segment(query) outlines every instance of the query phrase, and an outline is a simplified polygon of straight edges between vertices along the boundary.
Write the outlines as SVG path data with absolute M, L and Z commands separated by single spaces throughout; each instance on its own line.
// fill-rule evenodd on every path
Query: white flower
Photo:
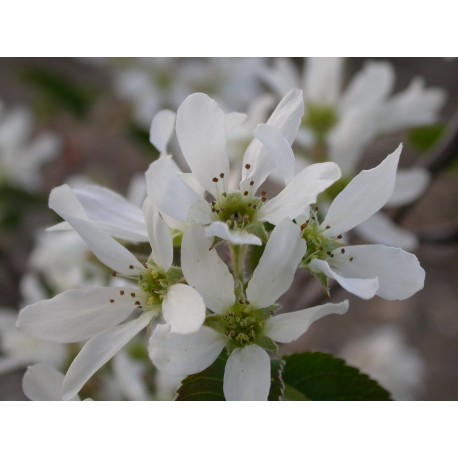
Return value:
M 205 317 L 205 306 L 201 297 L 194 289 L 181 283 L 183 279 L 180 269 L 172 266 L 173 244 L 169 230 L 150 201 L 146 198 L 143 209 L 152 253 L 147 263 L 142 263 L 124 247 L 90 221 L 67 213 L 67 208 L 74 208 L 75 202 L 74 196 L 67 184 L 52 190 L 48 205 L 75 229 L 100 261 L 116 272 L 137 282 L 138 286 L 86 288 L 66 291 L 53 298 L 27 306 L 19 314 L 18 327 L 23 332 L 37 338 L 59 342 L 77 342 L 89 339 L 71 365 L 65 378 L 63 398 L 68 399 L 74 396 L 92 375 L 150 322 L 161 314 L 164 320 L 171 325 L 172 332 L 189 333 L 199 328 Z M 139 309 L 141 314 L 135 316 Z M 133 319 L 125 320 L 134 315 Z
M 378 166 L 370 170 L 366 170 L 357 175 L 335 199 L 331 204 L 323 221 L 319 223 L 316 213 L 312 210 L 307 221 L 302 225 L 303 235 L 308 245 L 308 253 L 304 263 L 311 271 L 335 279 L 342 287 L 364 299 L 369 299 L 376 294 L 383 298 L 390 300 L 407 298 L 423 288 L 425 273 L 415 256 L 400 249 L 381 245 L 341 246 L 342 234 L 363 222 L 381 208 L 389 198 L 394 189 L 397 166 L 402 147 L 402 144 Z
M 300 237 L 300 228 L 286 218 L 274 228 L 263 254 L 246 288 L 235 282 L 227 267 L 214 250 L 209 250 L 210 243 L 199 226 L 190 227 L 184 234 L 182 249 L 184 255 L 182 267 L 189 281 L 201 294 L 212 313 L 198 332 L 181 336 L 170 333 L 169 325 L 158 325 L 151 335 L 149 349 L 150 358 L 158 368 L 172 375 L 182 376 L 202 371 L 213 363 L 225 346 L 230 353 L 224 375 L 224 393 L 227 400 L 267 400 L 271 382 L 269 351 L 276 351 L 276 342 L 291 342 L 305 332 L 315 320 L 332 313 L 344 314 L 348 307 L 348 301 L 337 304 L 327 304 L 300 311 L 274 316 L 275 302 L 291 285 L 298 264 L 306 250 L 306 244 Z
M 305 110 L 303 121 L 296 140 L 297 144 L 306 148 L 314 160 L 329 160 L 335 162 L 340 166 L 344 179 L 348 180 L 356 173 L 358 163 L 366 147 L 380 134 L 387 134 L 397 130 L 419 126 L 436 122 L 438 118 L 438 112 L 445 102 L 446 94 L 441 88 L 425 88 L 422 79 L 416 77 L 407 89 L 402 92 L 390 97 L 395 78 L 394 71 L 390 63 L 382 61 L 369 61 L 354 77 L 346 88 L 342 91 L 342 74 L 344 60 L 340 58 L 310 58 L 304 64 L 304 70 L 301 77 L 291 61 L 286 59 L 277 59 L 272 68 L 263 72 L 264 78 L 281 96 L 292 87 L 302 87 L 304 92 Z M 416 237 L 411 233 L 398 227 L 382 213 L 378 213 L 355 230 L 367 240 L 378 243 L 384 243 L 410 250 L 416 248 L 418 244 Z M 425 169 L 415 168 L 408 170 L 399 170 L 395 189 L 386 207 L 404 205 L 417 199 L 426 189 L 431 178 Z
M 405 337 L 399 328 L 393 325 L 379 326 L 374 332 L 360 338 L 352 340 L 343 348 L 341 355 L 348 363 L 359 368 L 375 379 L 392 394 L 393 398 L 397 400 L 412 400 L 417 397 L 424 383 L 425 365 L 419 353 L 405 342 Z
M 55 158 L 59 152 L 60 142 L 56 136 L 49 133 L 43 133 L 30 140 L 33 128 L 33 117 L 31 111 L 24 107 L 18 107 L 6 112 L 0 113 L 0 183 L 8 183 L 30 191 L 35 191 L 41 186 L 42 182 L 40 171 L 42 164 Z
M 182 174 L 171 158 L 164 156 L 152 163 L 146 174 L 148 195 L 161 212 L 177 220 L 204 225 L 207 238 L 216 236 L 233 244 L 250 244 L 261 245 L 260 228 L 265 221 L 276 224 L 286 217 L 295 218 L 316 200 L 318 194 L 340 178 L 340 171 L 336 164 L 330 163 L 314 164 L 296 175 L 276 197 L 268 201 L 263 192 L 258 198 L 256 192 L 276 166 L 267 148 L 256 137 L 250 144 L 245 153 L 239 189 L 228 189 L 229 162 L 226 150 L 226 131 L 228 118 L 215 102 L 204 94 L 198 93 L 189 96 L 178 109 L 176 120 L 176 131 L 183 155 L 193 174 Z M 291 90 L 282 100 L 267 122 L 268 126 L 279 131 L 285 141 L 290 145 L 296 135 L 302 113 L 302 96 L 299 90 Z M 215 199 L 209 204 L 204 197 L 205 190 Z

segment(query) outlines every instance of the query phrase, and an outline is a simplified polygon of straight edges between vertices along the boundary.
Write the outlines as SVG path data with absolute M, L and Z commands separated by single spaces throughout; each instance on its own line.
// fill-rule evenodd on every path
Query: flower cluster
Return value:
M 141 209 L 114 192 L 94 185 L 72 188 L 64 184 L 50 192 L 49 207 L 65 220 L 53 230 L 75 230 L 98 260 L 112 271 L 110 284 L 66 290 L 51 299 L 39 300 L 21 310 L 17 324 L 20 331 L 34 338 L 61 343 L 85 342 L 64 376 L 42 367 L 29 371 L 25 381 L 29 392 L 39 393 L 48 376 L 63 400 L 74 399 L 94 374 L 145 328 L 149 336 L 147 352 L 154 366 L 170 376 L 181 378 L 204 371 L 223 354 L 227 359 L 222 381 L 225 400 L 267 400 L 272 384 L 271 359 L 280 359 L 279 344 L 291 342 L 303 335 L 316 320 L 331 314 L 345 314 L 350 302 L 327 303 L 297 311 L 283 311 L 277 302 L 290 288 L 298 270 L 310 271 L 327 289 L 330 278 L 350 292 L 367 300 L 375 295 L 390 300 L 405 299 L 423 288 L 424 272 L 415 256 L 399 248 L 376 245 L 351 246 L 345 233 L 370 218 L 384 206 L 393 194 L 402 145 L 389 155 L 376 167 L 357 174 L 330 203 L 325 214 L 316 205 L 321 195 L 342 177 L 341 168 L 334 162 L 314 163 L 298 171 L 292 146 L 304 117 L 304 95 L 300 89 L 291 89 L 284 96 L 266 122 L 258 125 L 244 153 L 240 169 L 234 171 L 229 159 L 231 133 L 246 120 L 240 113 L 225 113 L 215 101 L 202 92 L 189 95 L 175 113 L 169 110 L 159 112 L 151 122 L 151 141 L 161 154 L 145 173 L 146 195 Z M 168 142 L 175 131 L 185 163 L 182 168 L 168 152 Z M 267 179 L 274 174 L 282 178 L 282 189 L 270 193 Z

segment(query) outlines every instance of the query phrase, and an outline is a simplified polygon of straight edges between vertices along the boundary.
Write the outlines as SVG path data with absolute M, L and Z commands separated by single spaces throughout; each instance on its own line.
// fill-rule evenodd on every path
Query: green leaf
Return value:
M 224 373 L 228 355 L 225 348 L 215 362 L 209 367 L 200 373 L 188 376 L 182 382 L 180 387 L 177 392 L 177 396 L 174 400 L 181 401 L 224 401 L 223 385 Z M 284 387 L 281 376 L 284 364 L 282 360 L 271 360 L 271 387 L 268 400 L 277 401 L 281 399 L 284 391 Z
M 443 136 L 445 132 L 445 126 L 439 125 L 434 125 L 432 126 L 428 126 L 416 128 L 411 130 L 408 136 L 408 143 L 416 149 L 421 152 L 426 152 L 433 148 L 439 141 Z
M 389 392 L 383 388 L 375 381 L 355 368 L 347 365 L 345 361 L 328 354 L 318 352 L 295 354 L 284 358 L 286 363 L 283 373 L 283 379 L 288 391 L 289 386 L 310 400 L 322 400 L 335 401 L 339 400 L 384 401 L 391 400 Z

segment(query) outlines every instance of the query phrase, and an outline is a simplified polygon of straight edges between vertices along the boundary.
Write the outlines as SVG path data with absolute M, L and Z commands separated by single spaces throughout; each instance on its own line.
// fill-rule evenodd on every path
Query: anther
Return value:
M 307 227 L 308 223 L 305 223 L 300 226 L 300 230 L 302 231 Z
M 246 165 L 245 163 L 245 169 L 248 169 L 246 170 L 250 169 L 251 165 L 247 163 Z
M 355 258 L 351 257 L 349 259 L 350 262 L 354 260 L 353 259 Z
M 254 181 L 252 181 L 254 180 L 250 181 L 250 186 L 254 186 Z
M 224 173 L 220 173 L 220 178 L 223 179 L 224 177 Z
M 213 177 L 212 180 L 215 184 L 216 183 L 219 181 L 217 177 Z
M 315 206 L 315 211 L 318 212 L 319 211 L 319 207 L 317 206 Z
M 227 193 L 225 192 L 223 192 L 222 195 L 223 197 L 227 197 Z
M 110 299 L 110 303 L 114 303 L 114 299 Z
M 265 196 L 266 195 L 266 191 L 262 191 L 261 194 L 261 196 Z
M 330 225 L 328 225 L 324 228 L 326 229 L 330 229 Z
M 266 197 L 262 197 L 261 200 L 262 202 L 266 202 L 267 200 L 267 198 Z
M 345 249 L 343 248 L 341 248 L 341 253 L 344 254 L 345 253 Z
M 135 305 L 139 306 L 140 305 L 140 301 L 136 301 L 135 304 Z
M 248 194 L 248 191 L 245 191 L 243 195 L 246 196 L 248 196 L 249 192 Z
M 123 291 L 122 289 L 120 292 L 120 295 L 124 295 L 125 293 L 124 289 Z
M 129 269 L 134 269 L 134 266 L 133 265 L 129 265 Z
M 118 276 L 117 275 L 117 273 L 116 272 L 112 272 L 111 276 L 112 275 L 114 277 Z
M 135 293 L 133 291 L 131 294 L 131 297 L 135 297 Z
M 337 236 L 337 239 L 342 239 L 342 235 L 341 234 Z

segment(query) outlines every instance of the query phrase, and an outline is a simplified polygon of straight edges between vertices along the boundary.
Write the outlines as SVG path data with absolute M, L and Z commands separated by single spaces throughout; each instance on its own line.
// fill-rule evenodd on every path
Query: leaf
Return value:
M 383 388 L 375 381 L 365 374 L 361 373 L 358 369 L 347 365 L 345 361 L 328 354 L 318 352 L 297 354 L 284 357 L 285 363 L 283 378 L 287 392 L 289 386 L 310 400 L 320 400 L 335 401 L 339 400 L 384 401 L 391 400 L 389 392 Z
M 215 362 L 209 367 L 200 373 L 191 375 L 185 378 L 182 382 L 177 392 L 176 401 L 224 401 L 223 384 L 224 372 L 228 356 L 228 354 L 225 348 Z M 284 391 L 284 387 L 281 376 L 284 364 L 283 360 L 271 360 L 271 378 L 272 382 L 268 400 L 277 401 L 281 399 Z
M 416 128 L 411 130 L 408 136 L 408 140 L 411 145 L 416 149 L 421 152 L 425 152 L 433 148 L 439 141 L 442 138 L 445 131 L 445 126 L 439 125 L 435 125 L 431 126 L 428 126 Z

